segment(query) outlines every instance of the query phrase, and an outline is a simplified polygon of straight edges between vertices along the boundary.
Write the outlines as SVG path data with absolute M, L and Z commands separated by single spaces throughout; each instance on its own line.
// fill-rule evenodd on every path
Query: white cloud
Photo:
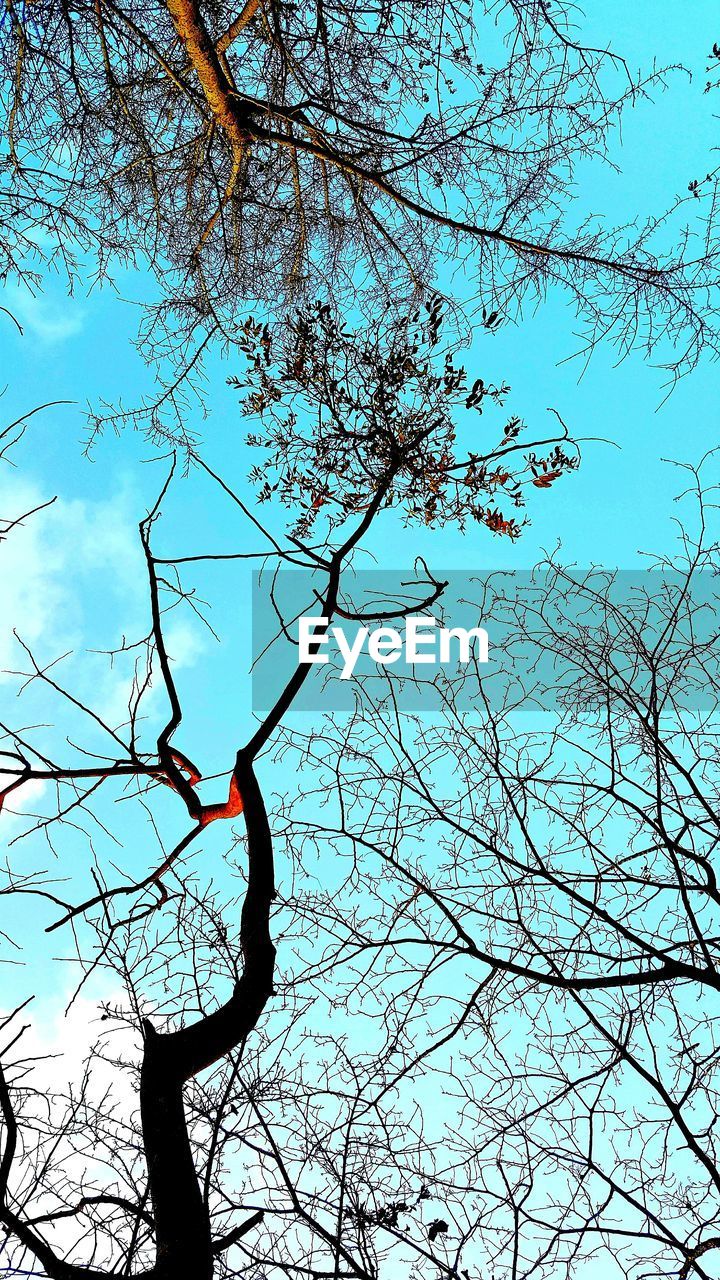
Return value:
M 9 841 L 18 831 L 27 827 L 27 819 L 33 815 L 37 802 L 42 798 L 46 791 L 47 785 L 43 780 L 31 779 L 6 797 L 2 809 L 2 833 L 5 840 Z M 0 769 L 0 793 L 12 780 L 12 775 L 4 774 Z
M 55 345 L 65 341 L 81 332 L 84 326 L 86 311 L 78 301 L 70 297 L 65 297 L 59 301 L 46 294 L 35 295 L 24 286 L 17 286 L 6 292 L 8 309 L 16 316 L 23 328 L 46 345 Z
M 95 723 L 65 703 L 51 690 L 35 684 L 18 703 L 14 696 L 22 681 L 14 672 L 29 672 L 32 666 L 15 633 L 22 639 L 41 668 L 67 653 L 74 654 L 49 672 L 113 729 L 126 723 L 135 660 L 139 658 L 143 677 L 144 650 L 135 648 L 111 661 L 105 652 L 119 645 L 123 635 L 130 644 L 146 635 L 150 624 L 146 566 L 137 531 L 138 498 L 126 487 L 111 498 L 94 501 L 61 499 L 21 521 L 0 544 L 0 689 L 5 705 L 0 718 L 15 729 L 26 723 L 45 726 L 25 735 L 41 750 L 61 745 L 66 735 L 91 749 L 108 750 L 109 741 Z M 198 624 L 173 612 L 167 616 L 166 643 L 175 671 L 193 666 L 206 646 Z M 7 472 L 0 480 L 0 517 L 10 521 L 37 507 L 52 496 L 30 480 L 10 483 Z M 24 812 L 32 812 L 41 795 L 25 784 L 9 800 L 0 836 L 13 838 Z M 156 668 L 154 679 L 142 698 L 143 724 L 150 726 L 155 715 L 164 715 L 164 689 Z
M 109 500 L 94 502 L 60 500 L 28 517 L 12 529 L 0 548 L 0 682 L 6 669 L 17 665 L 20 656 L 14 630 L 45 660 L 78 643 L 89 589 L 101 618 L 104 605 L 103 595 L 125 594 L 135 615 L 141 598 L 143 565 L 127 494 L 121 494 Z M 0 480 L 0 517 L 11 521 L 40 506 L 52 496 L 30 481 L 12 482 Z M 87 574 L 95 575 L 96 582 L 88 583 Z
M 95 973 L 78 994 L 76 988 L 66 988 L 53 996 L 43 995 L 33 1000 L 9 1023 L 5 1032 L 6 1040 L 23 1027 L 22 1034 L 5 1066 L 11 1079 L 16 1076 L 11 1063 L 30 1064 L 29 1072 L 20 1071 L 25 1086 L 34 1091 L 37 1100 L 47 1099 L 54 1122 L 60 1121 L 63 1110 L 62 1098 L 78 1097 L 88 1064 L 91 1068 L 86 1083 L 89 1105 L 102 1106 L 111 1123 L 129 1122 L 137 1107 L 138 1100 L 129 1074 L 115 1065 L 118 1058 L 128 1062 L 140 1061 L 141 1038 L 133 1028 L 112 1018 L 103 1020 L 102 1006 L 127 1008 L 127 997 L 117 978 Z M 102 1173 L 104 1152 L 99 1151 L 99 1164 L 94 1165 L 89 1153 L 80 1156 L 75 1170 L 79 1177 Z M 68 1173 L 74 1157 L 72 1141 L 60 1148 L 60 1158 Z M 7 1008 L 0 1012 L 0 1024 L 12 1009 Z
M 101 1001 L 110 1005 L 127 1004 L 122 988 L 101 979 L 91 984 L 91 989 L 76 996 L 73 990 L 67 989 L 53 999 L 45 997 L 30 1004 L 21 1018 L 28 1028 L 22 1035 L 20 1056 L 39 1059 L 32 1078 L 36 1088 L 51 1087 L 59 1089 L 68 1084 L 78 1084 L 82 1077 L 83 1066 L 91 1050 L 101 1037 L 111 1033 L 113 1041 L 120 1036 L 128 1042 L 126 1046 L 131 1052 L 137 1038 L 125 1029 L 118 1033 L 118 1023 L 101 1022 Z M 97 1074 L 106 1077 L 106 1083 L 115 1083 L 119 1074 L 98 1059 Z
M 167 652 L 176 670 L 192 667 L 205 650 L 207 645 L 199 633 L 197 625 L 193 626 L 187 622 L 178 622 L 166 629 L 165 639 Z

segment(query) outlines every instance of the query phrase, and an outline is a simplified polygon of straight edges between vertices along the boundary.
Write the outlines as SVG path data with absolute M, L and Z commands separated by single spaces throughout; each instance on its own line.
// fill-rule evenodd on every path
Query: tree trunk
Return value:
M 156 1236 L 156 1261 L 152 1280 L 212 1280 L 213 1258 L 209 1217 L 194 1167 L 183 1104 L 184 1083 L 237 1048 L 256 1025 L 272 992 L 275 951 L 269 929 L 270 908 L 275 894 L 272 840 L 263 798 L 249 753 L 239 752 L 233 776 L 242 800 L 248 843 L 248 882 L 241 916 L 242 974 L 227 1002 L 192 1024 L 160 1035 L 146 1019 L 143 1024 L 145 1038 L 140 1087 L 141 1118 Z
M 209 1217 L 200 1189 L 192 1156 L 183 1104 L 183 1079 L 167 1056 L 167 1037 L 159 1036 L 147 1022 L 140 1090 L 142 1128 L 155 1226 L 157 1252 L 154 1273 L 159 1280 L 211 1280 L 213 1273 Z

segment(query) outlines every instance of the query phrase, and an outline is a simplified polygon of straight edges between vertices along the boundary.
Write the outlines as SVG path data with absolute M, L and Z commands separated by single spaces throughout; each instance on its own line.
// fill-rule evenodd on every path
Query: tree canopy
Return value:
M 693 362 L 703 344 L 714 345 L 714 176 L 695 183 L 669 219 L 667 208 L 640 210 L 637 226 L 615 227 L 588 208 L 573 209 L 574 184 L 588 161 L 603 161 L 624 111 L 662 89 L 662 71 L 637 76 L 610 50 L 585 47 L 574 37 L 571 14 L 534 0 L 377 4 L 346 0 L 297 5 L 265 0 L 241 6 L 196 0 L 154 0 L 130 6 L 112 0 L 25 6 L 8 0 L 0 32 L 7 147 L 2 158 L 3 274 L 32 278 L 44 257 L 87 279 L 129 259 L 154 272 L 161 287 L 147 317 L 146 340 L 157 356 L 173 350 L 187 369 L 210 336 L 233 341 L 251 300 L 324 296 L 342 308 L 360 296 L 400 306 L 437 287 L 439 268 L 466 262 L 469 295 L 502 320 L 558 282 L 570 290 L 591 346 L 600 333 L 625 349 L 637 339 L 652 346 L 666 333 L 679 345 L 672 363 Z
M 247 1 L 240 10 L 222 0 L 71 0 L 6 4 L 0 26 L 4 124 L 0 177 L 2 278 L 39 289 L 55 268 L 70 286 L 105 287 L 127 270 L 145 309 L 140 343 L 163 383 L 154 401 L 91 409 L 91 429 L 148 422 L 156 487 L 137 524 L 143 619 L 122 617 L 108 649 L 82 634 L 89 677 L 76 685 L 77 662 L 13 620 L 18 666 L 2 675 L 13 696 L 0 721 L 0 827 L 11 832 L 0 875 L 2 961 L 34 949 L 33 983 L 53 985 L 36 956 L 73 970 L 66 1011 L 72 1019 L 99 974 L 106 984 L 95 1035 L 83 1028 L 76 1074 L 67 1081 L 30 1030 L 30 989 L 0 1016 L 0 1258 L 8 1274 L 73 1279 L 246 1280 L 584 1280 L 589 1273 L 709 1279 L 719 1254 L 718 1086 L 718 546 L 711 458 L 692 469 L 676 555 L 658 556 L 637 585 L 603 569 L 579 573 L 551 554 L 518 588 L 498 574 L 459 583 L 465 608 L 506 621 L 512 640 L 490 673 L 477 653 L 424 683 L 422 716 L 403 701 L 420 676 L 387 666 L 355 674 L 349 711 L 332 713 L 332 674 L 295 655 L 298 611 L 284 605 L 279 578 L 295 573 L 324 637 L 331 624 L 401 623 L 419 612 L 445 618 L 454 586 L 435 568 L 450 530 L 476 547 L 519 538 L 535 502 L 552 500 L 580 465 L 579 432 L 551 409 L 546 429 L 513 413 L 510 388 L 459 354 L 476 327 L 489 335 L 560 284 L 582 318 L 584 343 L 643 344 L 677 375 L 716 347 L 716 175 L 692 181 L 672 208 L 640 210 L 633 226 L 618 227 L 573 202 L 585 164 L 604 161 L 623 112 L 663 89 L 664 71 L 635 76 L 617 53 L 581 43 L 570 11 L 541 0 Z M 224 348 L 237 418 L 217 436 L 218 465 L 187 419 L 184 395 L 214 342 Z M 404 531 L 414 567 L 388 590 L 362 596 L 362 559 L 372 546 L 393 554 Z M 186 674 L 177 659 L 172 620 L 189 615 L 221 645 Z M 287 645 L 291 672 L 278 659 L 266 707 L 237 712 L 253 667 Z M 52 496 L 0 515 L 0 553 L 47 516 Z M 0 429 L 0 464 L 27 458 L 36 411 Z M 199 489 L 229 513 L 225 546 L 207 549 Z M 249 564 L 267 587 L 269 625 L 250 643 Z M 217 622 L 208 603 L 217 580 L 240 621 L 236 631 Z M 435 538 L 436 560 L 414 553 L 422 538 Z

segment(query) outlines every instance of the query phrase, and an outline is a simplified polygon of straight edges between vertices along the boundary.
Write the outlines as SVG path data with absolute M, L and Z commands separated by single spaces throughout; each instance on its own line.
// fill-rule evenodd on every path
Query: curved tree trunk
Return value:
M 186 1276 L 196 1280 L 211 1280 L 213 1269 L 209 1219 L 194 1167 L 183 1104 L 183 1083 L 167 1054 L 166 1041 L 147 1024 L 140 1090 L 142 1126 L 156 1234 L 156 1259 L 154 1271 L 158 1280 L 183 1280 Z
M 241 943 L 245 967 L 230 999 L 211 1014 L 180 1030 L 161 1034 L 147 1021 L 143 1022 L 145 1037 L 140 1089 L 142 1129 L 156 1234 L 156 1262 L 153 1274 L 159 1280 L 211 1280 L 214 1266 L 209 1218 L 194 1166 L 183 1105 L 183 1086 L 188 1080 L 238 1047 L 255 1027 L 272 992 L 275 950 L 270 937 L 269 919 L 274 890 L 272 842 L 265 806 L 249 754 L 240 752 L 233 775 L 241 794 L 248 841 L 248 883 L 241 916 Z

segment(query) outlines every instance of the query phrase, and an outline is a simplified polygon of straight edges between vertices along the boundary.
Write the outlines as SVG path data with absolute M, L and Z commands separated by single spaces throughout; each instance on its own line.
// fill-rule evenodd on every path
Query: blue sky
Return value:
M 657 548 L 670 537 L 669 518 L 679 476 L 660 459 L 696 460 L 716 438 L 715 367 L 708 361 L 683 381 L 663 407 L 663 375 L 636 352 L 617 368 L 613 352 L 601 347 L 582 376 L 582 362 L 561 363 L 578 348 L 568 298 L 556 294 L 518 326 L 507 325 L 491 336 L 481 331 L 474 344 L 469 363 L 488 381 L 507 381 L 512 387 L 507 408 L 525 418 L 531 431 L 544 428 L 547 407 L 555 407 L 579 437 L 610 437 L 620 448 L 588 444 L 581 473 L 548 492 L 533 495 L 532 527 L 515 547 L 477 531 L 464 539 L 447 530 L 443 535 L 442 560 L 460 565 L 529 565 L 561 534 L 567 558 L 627 566 L 634 561 L 638 543 Z M 45 294 L 35 299 L 10 286 L 5 299 L 22 319 L 26 335 L 21 339 L 8 324 L 3 327 L 2 381 L 9 384 L 3 403 L 7 415 L 47 399 L 70 399 L 75 406 L 50 411 L 33 425 L 32 446 L 22 463 L 41 486 L 58 487 L 68 496 L 107 500 L 122 482 L 144 491 L 148 480 L 139 460 L 150 453 L 138 439 L 104 440 L 95 452 L 93 467 L 82 463 L 78 446 L 84 431 L 83 406 L 119 399 L 130 405 L 148 380 L 142 361 L 131 346 L 146 282 L 123 273 L 116 280 L 128 303 L 108 291 L 66 298 L 61 281 L 49 279 Z M 660 212 L 713 164 L 720 94 L 704 94 L 706 56 L 715 36 L 715 7 L 704 0 L 679 15 L 674 4 L 645 2 L 593 6 L 581 29 L 588 38 L 604 45 L 609 38 L 633 68 L 683 63 L 694 72 L 670 71 L 667 90 L 625 115 L 621 139 L 616 137 L 611 155 L 621 172 L 596 164 L 579 171 L 574 218 L 595 212 L 611 223 Z M 234 393 L 223 384 L 227 369 L 216 362 L 210 366 L 208 419 L 202 427 L 209 456 L 226 456 L 227 440 L 236 440 L 239 422 Z M 237 475 L 242 474 L 246 459 L 238 454 Z M 492 431 L 490 414 L 482 422 Z
M 149 385 L 142 360 L 131 345 L 147 280 L 120 274 L 117 289 L 66 297 L 61 280 L 53 279 L 36 299 L 10 285 L 2 301 L 17 313 L 26 330 L 22 339 L 8 322 L 2 329 L 2 414 L 7 419 L 48 399 L 74 401 L 36 417 L 17 458 L 21 470 L 0 472 L 2 512 L 29 497 L 60 495 L 59 503 L 20 538 L 0 587 L 4 625 L 16 625 L 46 659 L 68 648 L 99 650 L 115 643 L 121 630 L 136 635 L 147 623 L 147 600 L 135 526 L 158 489 L 161 471 L 150 446 L 138 434 L 106 435 L 87 462 L 82 455 L 86 405 L 121 400 L 131 406 Z M 718 438 L 717 368 L 706 360 L 664 401 L 664 376 L 636 352 L 617 367 L 613 351 L 599 349 L 580 379 L 580 362 L 566 360 L 577 347 L 572 310 L 564 296 L 555 295 L 520 324 L 477 336 L 468 362 L 487 382 L 509 382 L 508 410 L 525 418 L 530 432 L 544 431 L 548 408 L 555 408 L 578 437 L 603 437 L 616 443 L 587 444 L 581 470 L 547 491 L 532 492 L 531 525 L 518 544 L 495 538 L 485 530 L 402 533 L 388 513 L 370 544 L 381 565 L 403 566 L 421 551 L 432 565 L 462 569 L 528 568 L 560 539 L 567 561 L 625 567 L 638 565 L 638 549 L 662 550 L 672 545 L 674 503 L 682 478 L 663 458 L 696 461 Z M 577 217 L 596 212 L 612 223 L 663 211 L 691 180 L 712 168 L 720 95 L 704 94 L 706 54 L 717 36 L 716 7 L 705 0 L 681 11 L 669 1 L 615 2 L 594 7 L 582 29 L 601 45 L 609 39 L 634 67 L 683 62 L 694 71 L 692 81 L 680 70 L 669 74 L 667 91 L 628 113 L 612 154 L 621 171 L 597 165 L 578 174 Z M 215 569 L 201 580 L 224 640 L 222 649 L 191 619 L 174 621 L 173 642 L 189 720 L 180 745 L 191 743 L 206 772 L 227 768 L 247 717 L 249 570 L 241 569 L 230 580 Z M 206 482 L 180 480 L 159 534 L 165 551 L 227 550 L 246 545 L 246 533 Z M 253 459 L 241 445 L 246 427 L 224 377 L 234 369 L 215 358 L 209 366 L 207 420 L 198 423 L 205 439 L 205 456 L 239 484 Z M 112 704 L 115 693 L 99 656 L 84 656 L 68 669 L 77 689 Z M 481 421 L 493 437 L 504 419 L 488 411 Z M 3 662 L 10 662 L 7 633 L 0 641 Z M 0 699 L 11 698 L 11 683 L 1 682 Z M 15 716 L 14 701 L 2 718 Z
M 125 271 L 116 277 L 117 288 L 66 297 L 61 280 L 52 277 L 36 299 L 11 284 L 3 300 L 19 317 L 26 331 L 22 338 L 9 322 L 3 325 L 2 411 L 6 419 L 49 399 L 73 401 L 36 417 L 17 457 L 21 471 L 0 473 L 3 494 L 21 479 L 37 498 L 59 495 L 59 506 L 37 519 L 24 571 L 20 544 L 15 576 L 6 573 L 7 623 L 19 626 L 47 658 L 71 648 L 98 650 L 146 625 L 147 598 L 135 527 L 159 487 L 163 465 L 140 434 L 105 434 L 87 461 L 82 455 L 88 403 L 137 403 L 151 382 L 133 343 L 149 281 Z M 517 543 L 491 536 L 486 529 L 402 532 L 393 513 L 386 513 L 369 543 L 380 567 L 405 567 L 421 552 L 433 566 L 463 570 L 530 567 L 560 540 L 564 559 L 584 565 L 637 567 L 639 550 L 662 551 L 672 546 L 682 474 L 662 459 L 696 462 L 719 437 L 715 365 L 706 358 L 665 400 L 665 375 L 636 351 L 618 366 L 613 350 L 600 346 L 588 366 L 568 358 L 578 349 L 574 315 L 566 295 L 555 293 L 518 325 L 506 324 L 493 334 L 480 330 L 466 359 L 471 371 L 490 382 L 511 384 L 506 409 L 526 419 L 529 437 L 547 431 L 549 407 L 557 410 L 578 438 L 601 438 L 612 443 L 586 443 L 581 470 L 545 491 L 532 489 L 529 510 L 532 523 Z M 572 220 L 598 213 L 611 224 L 660 213 L 713 165 L 720 94 L 704 94 L 707 53 L 715 37 L 714 6 L 703 1 L 682 14 L 667 0 L 626 5 L 616 1 L 592 9 L 582 28 L 583 38 L 621 50 L 632 69 L 683 63 L 693 71 L 669 71 L 666 90 L 628 112 L 611 149 L 612 165 L 585 165 L 578 173 Z M 190 617 L 173 620 L 178 658 L 197 668 L 185 686 L 189 738 L 210 755 L 205 769 L 225 768 L 241 723 L 247 724 L 249 648 L 247 633 L 250 568 L 211 569 L 194 579 L 213 606 L 213 623 L 223 636 L 222 648 Z M 247 548 L 247 532 L 205 479 L 179 480 L 157 535 L 164 554 Z M 237 366 L 214 356 L 208 367 L 207 418 L 193 421 L 203 435 L 205 457 L 239 487 L 255 458 L 242 444 L 248 426 L 225 379 Z M 81 686 L 97 687 L 100 659 L 84 657 L 72 668 Z M 489 408 L 479 422 L 484 441 L 497 438 L 506 416 Z
M 2 301 L 17 313 L 26 331 L 22 338 L 8 321 L 2 327 L 2 411 L 6 419 L 47 400 L 73 401 L 35 417 L 17 459 L 21 470 L 0 473 L 4 494 L 21 480 L 41 500 L 59 494 L 59 506 L 36 520 L 24 569 L 18 544 L 16 572 L 5 576 L 6 624 L 18 625 L 47 658 L 69 648 L 108 649 L 122 632 L 145 626 L 147 602 L 135 528 L 160 484 L 162 466 L 141 434 L 104 435 L 87 461 L 82 455 L 88 403 L 137 402 L 151 383 L 133 343 L 149 281 L 127 272 L 117 275 L 117 288 L 66 297 L 61 280 L 52 277 L 37 298 L 10 284 Z M 468 355 L 469 370 L 490 382 L 511 384 L 506 409 L 528 422 L 528 436 L 546 431 L 550 406 L 559 412 L 577 438 L 601 438 L 614 443 L 587 443 L 581 470 L 545 491 L 532 490 L 529 511 L 532 523 L 518 543 L 491 536 L 486 529 L 402 532 L 393 513 L 386 513 L 369 544 L 380 566 L 407 566 L 419 551 L 436 567 L 466 569 L 529 568 L 560 540 L 566 561 L 633 568 L 640 550 L 662 551 L 672 546 L 681 474 L 662 459 L 696 462 L 719 438 L 715 364 L 706 359 L 665 399 L 665 376 L 636 351 L 618 366 L 613 350 L 600 346 L 587 368 L 569 357 L 577 348 L 574 318 L 567 296 L 556 293 L 518 325 L 505 324 L 494 335 L 480 330 Z M 670 2 L 614 3 L 593 7 L 582 28 L 583 38 L 621 50 L 632 68 L 683 63 L 693 72 L 669 71 L 666 90 L 626 114 L 621 135 L 614 137 L 610 165 L 587 165 L 578 172 L 574 219 L 597 213 L 611 224 L 659 213 L 713 164 L 720 94 L 704 94 L 706 57 L 716 35 L 714 6 L 704 1 L 679 14 Z M 247 673 L 250 657 L 246 628 L 251 569 L 210 570 L 195 579 L 213 605 L 213 621 L 224 637 L 221 650 L 190 616 L 183 620 L 177 653 L 202 670 L 184 689 L 193 737 L 222 769 L 248 713 Z M 165 554 L 246 548 L 247 533 L 205 480 L 179 481 L 157 536 Z M 224 379 L 237 367 L 215 356 L 208 367 L 207 419 L 196 418 L 207 458 L 240 487 L 254 458 L 242 444 L 247 426 Z M 495 440 L 505 416 L 487 409 L 478 429 Z M 98 683 L 97 658 L 74 664 L 80 683 Z M 233 715 L 213 691 L 231 690 Z

